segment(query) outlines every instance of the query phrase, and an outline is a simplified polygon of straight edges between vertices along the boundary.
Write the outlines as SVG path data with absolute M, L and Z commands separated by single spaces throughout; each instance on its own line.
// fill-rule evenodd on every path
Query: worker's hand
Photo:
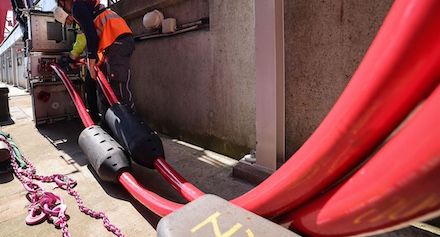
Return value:
M 95 69 L 94 68 L 94 67 L 96 63 L 96 59 L 88 59 L 87 62 L 88 67 L 90 74 L 91 78 L 95 80 L 97 80 L 97 73 Z
M 68 72 L 73 70 L 75 66 L 74 65 L 75 60 L 74 60 L 67 55 L 65 56 L 60 58 L 59 62 L 57 63 L 64 71 Z
M 67 72 L 71 70 L 71 69 L 68 62 L 66 57 L 61 57 L 59 61 L 57 63 L 63 70 Z

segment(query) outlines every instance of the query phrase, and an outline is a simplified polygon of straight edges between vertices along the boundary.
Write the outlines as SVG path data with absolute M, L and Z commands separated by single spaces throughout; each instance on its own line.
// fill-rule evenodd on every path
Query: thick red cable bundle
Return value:
M 268 218 L 278 216 L 300 205 L 336 182 L 365 160 L 376 147 L 394 130 L 415 107 L 419 103 L 431 93 L 439 82 L 440 54 L 440 32 L 437 28 L 440 24 L 440 0 L 403 0 L 395 2 L 374 41 L 346 89 L 328 115 L 318 128 L 299 150 L 278 170 L 270 177 L 254 189 L 230 202 Z
M 440 115 L 440 85 L 435 92 L 428 98 L 410 121 L 388 142 L 365 165 L 346 181 L 324 194 L 277 220 L 282 223 L 290 224 L 290 228 L 298 230 L 309 236 L 351 236 L 368 232 L 380 231 L 397 226 L 402 223 L 416 220 L 422 218 L 426 220 L 440 214 L 440 124 L 438 119 Z

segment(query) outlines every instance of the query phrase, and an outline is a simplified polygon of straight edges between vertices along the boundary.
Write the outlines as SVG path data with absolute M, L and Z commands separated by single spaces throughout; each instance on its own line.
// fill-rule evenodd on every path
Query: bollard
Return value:
M 0 87 L 0 125 L 6 125 L 11 123 L 12 121 L 10 117 L 8 96 L 9 90 L 7 87 Z
M 10 164 L 9 157 L 10 159 L 10 153 L 7 143 L 2 140 L 0 140 L 0 174 L 3 174 L 12 172 L 12 167 Z M 3 133 L 3 132 L 0 127 L 0 137 L 7 139 L 7 135 Z
M 10 157 L 10 153 L 8 149 L 8 147 L 5 142 L 0 141 L 0 162 L 7 161 Z
M 7 161 L 10 157 L 10 153 L 8 147 L 6 143 L 2 141 L 0 141 L 0 162 L 2 162 Z M 0 135 L 1 137 L 5 137 L 1 135 L 2 133 L 3 135 L 3 133 L 0 127 Z

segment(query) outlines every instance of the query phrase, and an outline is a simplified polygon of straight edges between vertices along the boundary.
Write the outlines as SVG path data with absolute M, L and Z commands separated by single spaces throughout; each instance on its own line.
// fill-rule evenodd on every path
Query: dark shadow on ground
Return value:
M 73 161 L 67 160 L 61 156 L 61 158 L 70 163 L 75 162 L 81 166 L 87 165 L 88 168 L 102 187 L 105 192 L 111 197 L 130 202 L 141 215 L 155 228 L 161 218 L 151 211 L 129 194 L 121 184 L 116 184 L 101 180 L 95 171 L 89 163 L 85 155 L 78 144 L 78 138 L 80 134 L 85 128 L 80 119 L 73 119 L 75 120 L 63 121 L 57 123 L 38 125 L 37 130 L 57 149 L 63 151 L 71 157 Z M 175 190 L 166 181 L 156 170 L 152 170 L 138 165 L 132 161 L 132 170 L 130 172 L 143 187 L 171 201 L 179 203 L 186 203 L 186 200 L 182 198 L 180 194 Z
M 177 191 L 173 189 L 171 185 L 167 183 L 163 177 L 156 171 L 138 165 L 132 162 L 132 169 L 130 173 L 133 175 L 142 187 L 168 200 L 173 202 L 185 204 L 187 202 Z M 91 172 L 98 181 L 108 195 L 114 198 L 122 200 L 129 201 L 138 212 L 155 228 L 161 218 L 146 207 L 138 201 L 120 184 L 116 184 L 109 182 L 101 180 L 93 168 L 89 165 L 88 167 Z
M 85 128 L 80 119 L 72 119 L 74 120 L 63 121 L 55 123 L 38 125 L 37 128 L 40 134 L 46 138 L 56 149 L 63 151 L 71 157 L 78 165 L 83 166 L 89 164 L 85 155 L 82 151 L 78 144 L 78 138 L 80 134 Z

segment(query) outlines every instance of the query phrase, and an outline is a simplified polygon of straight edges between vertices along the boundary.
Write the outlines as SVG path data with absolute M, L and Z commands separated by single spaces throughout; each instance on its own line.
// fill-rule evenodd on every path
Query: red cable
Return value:
M 118 179 L 120 182 L 132 196 L 159 216 L 164 216 L 177 209 L 183 206 L 182 204 L 177 204 L 167 200 L 144 188 L 140 185 L 130 173 L 125 172 L 120 175 Z M 156 167 L 164 176 L 168 181 L 172 182 L 172 186 L 180 189 L 189 194 L 190 195 L 184 195 L 192 200 L 203 194 L 203 193 L 191 185 L 174 170 L 166 164 L 165 160 L 161 159 L 154 163 Z M 88 113 L 84 104 L 80 96 L 76 91 L 72 83 L 64 71 L 56 63 L 51 63 L 49 64 L 61 79 L 63 82 L 71 97 L 86 128 L 94 125 L 93 121 Z M 102 72 L 96 66 L 100 83 L 109 102 L 113 104 L 119 102 L 110 88 Z
M 191 184 L 186 180 L 179 174 L 162 158 L 157 158 L 153 164 L 159 172 L 183 197 L 189 201 L 193 200 L 204 195 L 204 193 Z M 94 67 L 97 72 L 99 84 L 107 99 L 111 106 L 119 102 L 118 98 L 114 94 L 104 75 L 100 69 L 98 65 Z
M 163 217 L 176 210 L 184 206 L 179 204 L 169 201 L 150 191 L 142 187 L 131 174 L 127 172 L 122 172 L 118 179 L 119 181 L 129 193 L 139 201 L 139 202 L 159 216 Z
M 94 125 L 94 123 L 87 111 L 85 106 L 81 98 L 81 97 L 76 91 L 72 83 L 64 71 L 55 63 L 52 62 L 48 64 L 50 65 L 50 66 L 57 74 L 60 77 L 69 93 L 76 107 L 80 117 L 83 123 L 86 128 L 90 127 Z
M 395 2 L 367 53 L 343 94 L 318 128 L 297 152 L 279 169 L 265 181 L 249 192 L 231 201 L 233 203 L 257 214 L 269 218 L 278 216 L 302 204 L 339 180 L 367 158 L 423 99 L 427 97 L 439 83 L 440 53 L 440 32 L 437 28 L 440 24 L 440 0 L 407 0 Z
M 96 70 L 97 74 L 97 80 L 104 94 L 110 105 L 111 106 L 119 102 L 119 101 L 111 88 L 105 76 L 99 68 L 99 65 L 95 65 L 94 68 Z
M 159 158 L 154 161 L 154 166 L 163 177 L 188 201 L 192 201 L 196 199 L 205 195 L 205 194 L 186 180 L 179 174 L 162 158 Z
M 427 220 L 440 214 L 440 141 L 440 125 L 439 121 L 440 113 L 440 85 L 437 90 L 431 95 L 416 113 L 400 131 L 373 157 L 348 180 L 316 198 L 278 219 L 276 221 L 288 226 L 308 236 L 352 236 L 380 230 L 393 230 L 402 223 Z

